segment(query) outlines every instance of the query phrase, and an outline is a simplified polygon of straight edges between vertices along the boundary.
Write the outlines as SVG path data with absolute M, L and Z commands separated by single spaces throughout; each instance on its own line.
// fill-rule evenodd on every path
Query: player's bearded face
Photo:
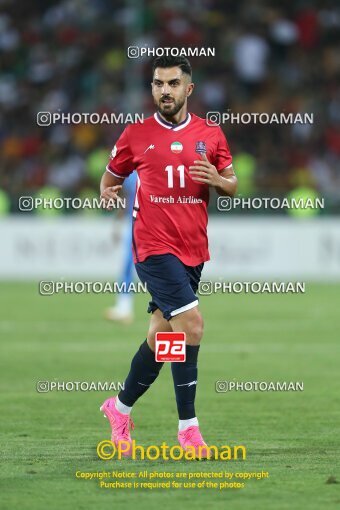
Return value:
M 172 117 L 180 111 L 186 102 L 187 96 L 188 78 L 182 74 L 181 70 L 177 68 L 159 68 L 155 70 L 154 79 L 152 85 L 152 90 L 154 101 L 160 113 L 166 117 Z
M 165 95 L 161 97 L 157 104 L 160 113 L 166 116 L 174 116 L 180 111 L 184 104 L 186 99 L 186 95 L 184 94 L 181 96 L 176 98 L 169 94 L 170 95 Z

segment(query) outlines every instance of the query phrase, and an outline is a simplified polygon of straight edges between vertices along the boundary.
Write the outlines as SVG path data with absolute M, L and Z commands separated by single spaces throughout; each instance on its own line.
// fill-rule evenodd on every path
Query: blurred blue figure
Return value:
M 137 173 L 133 172 L 124 182 L 124 193 L 126 200 L 126 207 L 124 210 L 125 214 L 128 218 L 128 223 L 124 229 L 122 240 L 123 244 L 123 259 L 124 263 L 120 280 L 118 281 L 125 284 L 124 288 L 129 289 L 130 285 L 133 281 L 135 271 L 134 267 L 132 249 L 132 216 L 137 180 Z M 115 306 L 108 308 L 105 313 L 105 317 L 109 320 L 130 324 L 133 320 L 133 303 L 134 297 L 133 293 L 123 292 L 118 295 Z

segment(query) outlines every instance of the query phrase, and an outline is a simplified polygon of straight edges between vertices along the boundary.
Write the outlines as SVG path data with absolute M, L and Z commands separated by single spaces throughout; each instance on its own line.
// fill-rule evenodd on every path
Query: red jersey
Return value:
M 187 114 L 187 118 L 180 124 L 174 125 L 163 120 L 157 112 L 151 117 L 145 119 L 143 123 L 130 124 L 123 132 L 112 151 L 107 170 L 117 177 L 126 178 L 134 169 L 139 173 L 133 215 L 133 253 L 135 262 L 143 262 L 148 256 L 170 253 L 176 256 L 186 265 L 195 266 L 209 259 L 207 232 L 209 192 L 209 185 L 192 180 L 188 167 L 194 165 L 194 160 L 199 160 L 202 152 L 206 153 L 208 159 L 216 168 L 220 172 L 231 165 L 232 159 L 226 139 L 219 126 L 207 126 L 205 120 L 193 114 Z

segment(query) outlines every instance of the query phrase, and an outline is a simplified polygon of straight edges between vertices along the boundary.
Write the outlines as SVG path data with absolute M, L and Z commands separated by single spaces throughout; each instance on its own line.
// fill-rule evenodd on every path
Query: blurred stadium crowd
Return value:
M 340 5 L 338 0 L 309 1 L 221 0 L 122 1 L 94 0 L 30 1 L 2 0 L 0 19 L 0 136 L 1 152 L 0 209 L 2 213 L 18 211 L 18 196 L 26 195 L 96 196 L 99 181 L 111 150 L 124 125 L 57 124 L 46 127 L 37 126 L 36 117 L 38 111 L 85 112 L 138 112 L 148 116 L 154 111 L 150 90 L 151 58 L 127 59 L 127 47 L 131 45 L 157 47 L 216 47 L 216 58 L 195 57 L 191 59 L 196 89 L 189 103 L 189 110 L 203 117 L 208 111 L 235 112 L 314 112 L 314 125 L 247 125 L 225 124 L 223 128 L 234 156 L 234 165 L 240 182 L 239 193 L 244 196 L 285 196 L 296 188 L 310 189 L 326 199 L 327 213 L 340 213 Z

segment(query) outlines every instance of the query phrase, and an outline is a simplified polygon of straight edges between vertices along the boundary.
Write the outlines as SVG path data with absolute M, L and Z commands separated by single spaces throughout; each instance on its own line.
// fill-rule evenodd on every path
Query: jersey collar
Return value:
M 155 120 L 161 125 L 167 129 L 169 129 L 173 131 L 178 131 L 184 128 L 189 124 L 191 120 L 191 116 L 190 113 L 187 113 L 186 119 L 180 123 L 175 125 L 171 123 L 166 121 L 160 116 L 158 112 L 157 111 L 154 115 Z

